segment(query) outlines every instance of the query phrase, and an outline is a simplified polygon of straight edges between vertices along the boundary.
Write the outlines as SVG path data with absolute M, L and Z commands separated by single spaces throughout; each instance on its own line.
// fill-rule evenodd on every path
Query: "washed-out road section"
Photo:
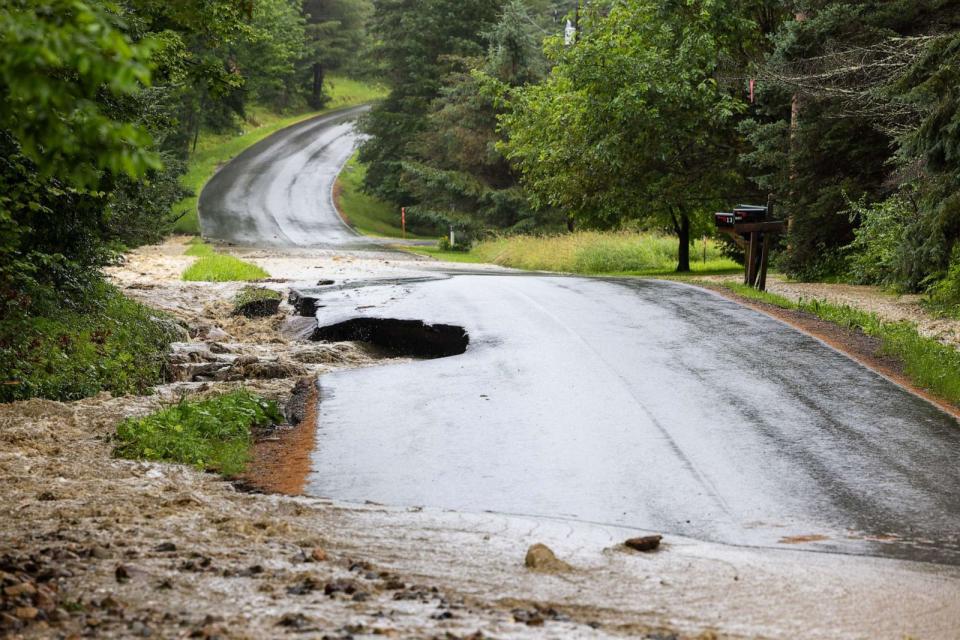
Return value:
M 960 428 L 954 418 L 816 340 L 776 320 L 701 289 L 669 282 L 530 276 L 454 275 L 431 280 L 372 284 L 321 293 L 320 326 L 328 326 L 360 317 L 411 319 L 463 327 L 471 338 L 465 354 L 405 364 L 339 372 L 322 377 L 318 441 L 309 488 L 314 495 L 341 499 L 560 518 L 622 526 L 736 545 L 801 548 L 960 564 Z
M 855 553 L 960 565 L 960 428 L 954 418 L 812 338 L 762 314 L 696 288 L 666 282 L 424 271 L 424 278 L 390 282 L 360 282 L 318 290 L 320 327 L 362 318 L 417 320 L 463 327 L 470 341 L 465 353 L 444 358 L 336 373 L 322 377 L 319 430 L 308 491 L 314 495 L 346 500 L 516 514 L 608 524 L 737 545 Z M 342 223 L 331 203 L 332 182 L 357 143 L 351 122 L 363 109 L 352 109 L 309 120 L 270 137 L 225 166 L 208 184 L 200 198 L 202 228 L 208 238 L 246 245 L 361 250 L 383 246 L 358 236 Z

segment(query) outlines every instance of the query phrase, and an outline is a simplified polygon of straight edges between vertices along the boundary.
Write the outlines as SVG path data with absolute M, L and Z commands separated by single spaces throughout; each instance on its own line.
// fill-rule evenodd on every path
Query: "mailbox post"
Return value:
M 715 220 L 718 230 L 730 236 L 745 252 L 745 265 L 744 284 L 762 291 L 766 290 L 769 256 L 773 237 L 785 233 L 787 228 L 786 222 L 771 220 L 773 212 L 772 196 L 766 206 L 740 205 L 731 212 L 715 213 Z

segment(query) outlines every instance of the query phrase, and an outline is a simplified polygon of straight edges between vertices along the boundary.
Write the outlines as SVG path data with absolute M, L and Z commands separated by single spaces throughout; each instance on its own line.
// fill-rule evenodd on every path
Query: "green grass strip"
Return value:
M 247 281 L 254 281 L 269 278 L 269 274 L 258 266 L 241 260 L 232 256 L 220 254 L 203 255 L 182 273 L 182 280 L 189 281 L 220 282 Z
M 193 401 L 186 400 L 143 418 L 125 420 L 117 427 L 116 438 L 120 443 L 114 448 L 114 455 L 125 458 L 183 463 L 231 477 L 242 473 L 249 459 L 253 428 L 280 423 L 283 417 L 275 402 L 267 401 L 244 390 L 238 390 L 212 399 Z
M 899 360 L 903 365 L 906 376 L 915 384 L 954 404 L 960 404 L 960 354 L 957 350 L 934 339 L 920 335 L 915 326 L 907 322 L 895 322 L 885 321 L 875 314 L 844 305 L 839 305 L 817 300 L 795 302 L 782 296 L 756 290 L 741 284 L 719 283 L 724 287 L 745 298 L 771 304 L 781 308 L 804 311 L 824 320 L 846 328 L 858 330 L 880 340 L 883 353 Z
M 218 168 L 251 146 L 280 130 L 304 120 L 338 109 L 363 104 L 381 99 L 387 94 L 383 86 L 340 77 L 330 77 L 328 87 L 330 100 L 325 110 L 306 112 L 285 116 L 255 105 L 248 109 L 248 117 L 239 135 L 232 133 L 218 134 L 207 132 L 201 132 L 196 151 L 190 155 L 187 172 L 181 179 L 181 183 L 196 195 L 182 200 L 174 206 L 174 213 L 183 213 L 174 226 L 174 232 L 199 236 L 198 196 L 207 181 L 214 175 Z

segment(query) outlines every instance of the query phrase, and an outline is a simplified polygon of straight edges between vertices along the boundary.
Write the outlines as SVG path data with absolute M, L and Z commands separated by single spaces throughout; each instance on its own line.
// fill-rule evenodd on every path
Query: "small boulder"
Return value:
M 629 548 L 637 551 L 646 552 L 654 551 L 659 548 L 662 539 L 662 535 L 652 535 L 648 536 L 645 536 L 633 538 L 626 540 L 624 544 Z
M 553 551 L 544 544 L 538 543 L 531 546 L 528 550 L 525 559 L 525 566 L 529 569 L 535 571 L 549 573 L 564 572 L 573 569 L 569 564 L 557 558 Z

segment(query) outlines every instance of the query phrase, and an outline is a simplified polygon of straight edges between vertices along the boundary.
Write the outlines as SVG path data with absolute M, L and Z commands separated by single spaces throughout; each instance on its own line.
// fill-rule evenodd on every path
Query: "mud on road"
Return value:
M 125 417 L 144 415 L 187 394 L 211 393 L 241 384 L 268 397 L 284 399 L 302 375 L 313 376 L 345 367 L 374 366 L 380 355 L 353 343 L 328 345 L 302 344 L 284 330 L 287 319 L 250 321 L 228 317 L 227 302 L 237 286 L 182 283 L 176 278 L 189 261 L 175 242 L 138 252 L 112 276 L 130 295 L 174 314 L 185 324 L 182 377 L 193 378 L 209 353 L 225 380 L 185 380 L 160 387 L 154 396 L 114 398 L 104 395 L 71 404 L 37 400 L 0 406 L 0 487 L 4 504 L 0 527 L 0 634 L 9 637 L 135 637 L 266 638 L 270 637 L 541 638 L 642 637 L 651 638 L 858 638 L 868 633 L 873 638 L 950 638 L 960 623 L 960 576 L 955 568 L 786 550 L 774 552 L 713 545 L 668 536 L 655 553 L 634 552 L 620 543 L 643 532 L 573 522 L 493 514 L 473 514 L 250 493 L 211 475 L 183 466 L 113 459 L 110 437 Z M 265 284 L 281 290 L 295 282 L 403 274 L 410 267 L 394 257 L 347 259 L 325 255 L 261 255 L 285 281 Z M 547 544 L 570 569 L 544 573 L 523 567 L 527 549 L 538 542 Z M 273 375 L 251 379 L 235 365 L 239 359 L 274 365 Z

